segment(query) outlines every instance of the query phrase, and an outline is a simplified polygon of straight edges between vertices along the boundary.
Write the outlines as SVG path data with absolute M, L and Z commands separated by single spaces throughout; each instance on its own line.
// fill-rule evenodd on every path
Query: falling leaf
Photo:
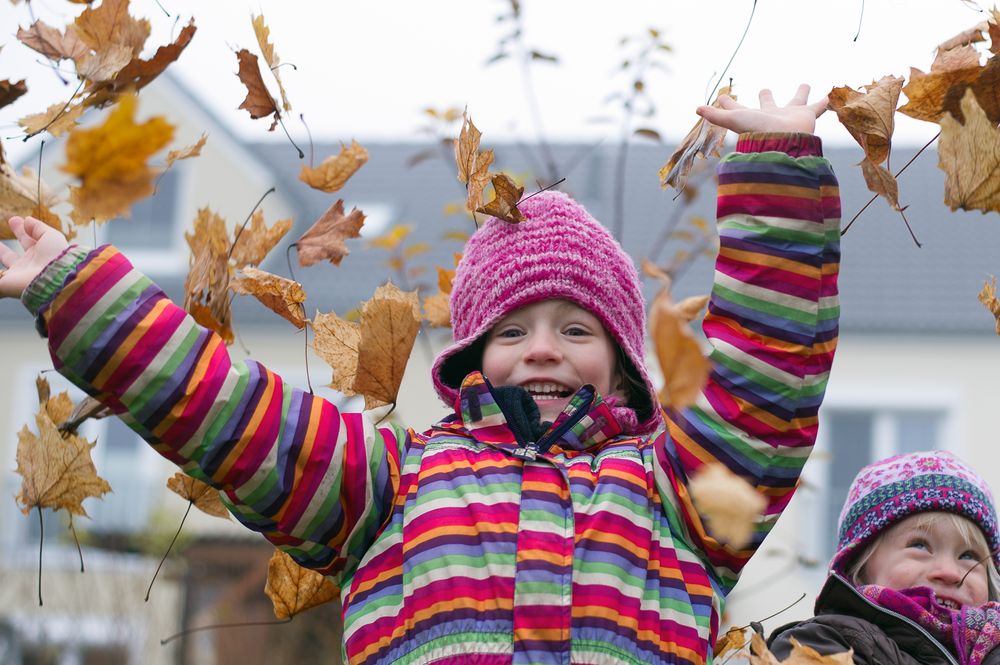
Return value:
M 311 168 L 303 165 L 298 179 L 315 189 L 330 193 L 338 191 L 356 171 L 368 161 L 368 152 L 359 144 L 353 140 L 351 146 L 342 145 L 339 155 L 327 157 L 317 168 Z
M 83 224 L 93 220 L 101 222 L 127 214 L 133 202 L 151 194 L 153 190 L 153 178 L 157 172 L 145 164 L 149 158 L 169 143 L 173 135 L 173 126 L 158 115 L 138 125 L 134 119 L 137 101 L 135 96 L 129 95 L 122 97 L 101 126 L 86 129 L 78 128 L 71 132 L 66 144 L 67 163 L 60 168 L 77 177 L 82 185 L 70 188 L 70 200 L 74 208 L 71 217 L 76 224 Z
M 856 665 L 853 656 L 853 649 L 846 652 L 823 656 L 810 647 L 800 644 L 795 638 L 791 638 L 792 650 L 787 659 L 779 662 L 773 654 L 769 651 L 763 638 L 755 632 L 751 640 L 751 653 L 749 659 L 750 665 Z
M 88 497 L 99 498 L 111 490 L 110 485 L 97 475 L 90 451 L 96 444 L 74 435 L 64 436 L 45 411 L 36 414 L 37 435 L 25 425 L 19 433 L 16 455 L 17 471 L 22 477 L 22 486 L 16 498 L 24 514 L 36 507 L 67 510 L 71 514 L 88 516 L 81 502 Z
M 898 199 L 898 184 L 894 176 L 882 165 L 873 163 L 870 159 L 866 158 L 861 162 L 862 172 L 867 186 L 869 190 L 879 195 L 884 197 L 895 210 L 900 210 Z
M 387 404 L 394 404 L 408 359 L 420 325 L 419 303 L 416 292 L 402 292 L 390 282 L 377 289 L 373 297 L 363 305 L 360 322 L 360 338 L 358 358 L 358 373 L 354 383 L 355 391 L 365 396 L 365 408 L 370 409 Z
M 669 408 L 682 409 L 695 402 L 707 380 L 710 370 L 710 366 L 688 324 L 688 320 L 674 304 L 670 295 L 669 287 L 664 287 L 652 302 L 649 320 L 650 332 L 654 347 L 664 379 L 664 384 L 659 393 L 660 403 Z
M 493 216 L 509 223 L 518 223 L 524 221 L 524 217 L 517 207 L 525 188 L 517 186 L 511 178 L 501 172 L 493 176 L 492 181 L 494 189 L 494 198 L 483 207 L 477 209 L 476 211 Z
M 985 20 L 972 27 L 961 32 L 939 44 L 936 48 L 938 54 L 957 50 L 985 40 L 986 38 L 983 33 L 988 29 L 988 25 Z
M 339 198 L 296 242 L 300 266 L 310 266 L 327 259 L 334 265 L 340 265 L 341 260 L 350 253 L 345 244 L 346 239 L 360 237 L 360 232 L 365 220 L 365 215 L 356 208 L 352 208 L 351 214 L 345 215 L 343 200 Z
M 112 410 L 94 398 L 88 396 L 75 405 L 72 412 L 68 418 L 59 425 L 60 431 L 74 433 L 83 422 L 89 419 L 99 420 L 107 417 L 113 415 Z
M 686 322 L 690 322 L 700 317 L 702 312 L 709 302 L 710 297 L 707 295 L 691 296 L 678 303 L 674 308 L 681 320 Z
M 323 314 L 317 312 L 312 321 L 314 336 L 313 348 L 319 356 L 333 368 L 334 372 L 330 387 L 348 396 L 356 394 L 353 387 L 357 375 L 358 363 L 358 351 L 360 343 L 360 325 L 356 322 L 345 320 L 333 313 Z
M 259 46 L 270 71 L 274 76 L 279 88 L 283 110 L 287 112 L 291 110 L 291 106 L 287 99 L 286 93 L 277 70 L 280 64 L 280 59 L 269 39 L 269 28 L 265 25 L 263 15 L 255 16 L 252 15 L 252 24 Z
M 27 92 L 27 86 L 25 80 L 13 82 L 8 79 L 0 81 L 0 109 L 12 103 Z
M 834 87 L 829 94 L 829 105 L 837 114 L 840 121 L 865 151 L 867 158 L 874 164 L 881 164 L 889 156 L 891 139 L 894 127 L 893 119 L 903 82 L 902 77 L 884 76 L 877 82 L 864 86 L 864 93 L 845 87 Z
M 207 208 L 199 209 L 192 232 L 185 232 L 185 237 L 190 249 L 189 270 L 184 287 L 185 298 L 183 306 L 195 319 L 198 323 L 215 331 L 229 344 L 235 340 L 231 325 L 231 310 L 228 289 L 230 277 L 229 252 L 230 245 L 225 221 Z
M 996 333 L 1000 336 L 1000 300 L 997 299 L 997 284 L 996 277 L 992 277 L 990 282 L 985 282 L 983 287 L 978 296 L 979 301 L 993 314 L 996 320 Z
M 432 327 L 439 328 L 444 328 L 451 327 L 451 314 L 448 294 L 440 292 L 424 298 L 423 303 L 424 318 Z
M 177 150 L 173 150 L 168 152 L 166 159 L 165 167 L 169 168 L 177 161 L 188 159 L 194 157 L 199 156 L 207 140 L 207 134 L 203 133 L 196 143 Z
M 947 113 L 940 119 L 941 133 L 939 143 L 939 166 L 945 173 L 945 193 L 944 202 L 953 210 L 960 208 L 967 210 L 1000 211 L 1000 132 L 980 107 L 972 90 L 968 88 L 962 101 L 962 108 L 965 119 L 964 125 Z
M 290 218 L 278 221 L 269 228 L 265 225 L 263 212 L 258 209 L 253 213 L 248 227 L 244 228 L 236 237 L 231 254 L 235 268 L 243 268 L 249 265 L 259 266 L 266 256 L 287 233 L 292 227 L 294 221 Z
M 269 562 L 265 592 L 272 602 L 276 619 L 290 619 L 301 612 L 334 600 L 339 596 L 339 588 L 318 572 L 300 567 L 288 554 L 276 549 Z
M 206 483 L 178 471 L 172 477 L 167 480 L 166 486 L 182 498 L 189 501 L 198 509 L 211 516 L 229 519 L 231 515 L 221 500 L 219 491 Z
M 80 77 L 97 84 L 101 84 L 110 80 L 132 60 L 133 56 L 132 51 L 128 46 L 113 44 L 100 52 L 87 55 L 77 61 L 77 72 Z
M 73 28 L 79 38 L 91 49 L 97 52 L 102 52 L 115 45 L 127 46 L 136 57 L 140 54 L 150 33 L 150 22 L 145 19 L 136 19 L 128 13 L 129 0 L 104 0 L 97 8 L 89 7 L 74 21 Z
M 956 69 L 933 69 L 928 74 L 912 67 L 909 81 L 902 91 L 910 101 L 897 110 L 919 120 L 938 122 L 946 112 L 963 121 L 961 103 L 967 89 L 972 89 L 980 105 L 994 124 L 1000 121 L 1000 59 L 993 57 L 988 60 L 984 66 L 961 67 Z
M 746 642 L 745 635 L 745 628 L 741 627 L 732 627 L 721 637 L 717 639 L 713 648 L 713 659 L 723 656 L 733 651 L 737 651 L 743 648 Z
M 230 283 L 229 288 L 237 294 L 253 296 L 272 311 L 278 314 L 300 329 L 305 327 L 305 315 L 303 305 L 306 295 L 300 283 L 256 268 L 246 267 L 241 270 L 242 275 Z
M 12 216 L 31 216 L 40 220 L 58 230 L 63 231 L 61 219 L 49 209 L 59 201 L 51 194 L 48 188 L 34 173 L 27 169 L 20 174 L 15 173 L 8 164 L 4 161 L 2 147 L 0 147 L 0 240 L 7 240 L 15 238 L 7 223 Z
M 238 108 L 247 109 L 252 119 L 259 119 L 273 114 L 274 119 L 268 131 L 274 131 L 280 117 L 280 112 L 274 100 L 263 81 L 257 56 L 242 48 L 237 54 L 239 64 L 238 77 L 247 89 L 247 95 Z
M 403 224 L 392 227 L 388 232 L 377 238 L 370 240 L 368 243 L 370 247 L 375 247 L 391 251 L 395 250 L 412 231 L 412 226 Z
M 78 61 L 90 54 L 90 48 L 80 38 L 75 30 L 71 28 L 63 32 L 39 20 L 34 22 L 29 28 L 19 28 L 16 34 L 17 39 L 30 48 L 50 59 L 56 61 L 64 59 Z
M 33 135 L 46 130 L 54 137 L 58 137 L 71 130 L 76 126 L 85 109 L 82 105 L 68 105 L 63 102 L 57 102 L 42 112 L 25 116 L 17 121 L 27 135 Z
M 754 632 L 751 637 L 749 660 L 749 665 L 782 665 L 767 647 L 763 638 L 758 633 Z
M 692 169 L 697 158 L 719 157 L 728 130 L 708 122 L 703 117 L 699 119 L 658 173 L 662 189 L 671 186 L 680 190 L 684 189 L 688 175 Z M 730 94 L 731 88 L 723 87 L 711 106 L 720 107 L 718 97 L 725 94 L 736 100 L 735 95 Z
M 138 91 L 154 80 L 171 64 L 176 61 L 191 41 L 197 29 L 192 19 L 181 31 L 174 42 L 158 47 L 153 57 L 147 60 L 134 57 L 116 74 L 112 80 L 90 88 L 90 96 L 84 103 L 88 106 L 100 106 L 106 103 L 124 91 Z
M 753 489 L 748 482 L 734 474 L 723 465 L 718 463 L 704 464 L 690 480 L 689 491 L 695 507 L 706 522 L 710 535 L 738 550 L 750 542 L 753 535 L 756 522 L 767 504 L 766 499 Z
M 494 160 L 494 153 L 492 149 L 479 153 L 481 134 L 467 114 L 463 113 L 463 123 L 459 137 L 455 144 L 455 154 L 458 171 L 457 178 L 467 186 L 467 196 L 466 207 L 470 212 L 478 210 L 482 205 L 482 191 L 490 180 L 489 169 Z

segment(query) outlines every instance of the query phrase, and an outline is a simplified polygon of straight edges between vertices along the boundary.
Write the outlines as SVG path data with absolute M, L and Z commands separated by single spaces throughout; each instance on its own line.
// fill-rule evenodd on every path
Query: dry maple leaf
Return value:
M 199 209 L 192 232 L 185 232 L 185 237 L 190 249 L 189 270 L 184 287 L 185 298 L 183 306 L 199 324 L 216 331 L 229 345 L 235 340 L 231 325 L 231 313 L 230 300 L 227 293 L 230 279 L 229 249 L 230 245 L 225 221 L 207 208 Z
M 439 328 L 444 328 L 451 327 L 451 314 L 448 294 L 439 292 L 423 299 L 423 308 L 424 318 L 432 327 Z
M 27 86 L 25 80 L 13 82 L 8 79 L 0 81 L 0 109 L 12 103 L 27 92 Z
M 713 463 L 702 466 L 691 479 L 689 483 L 689 490 L 692 502 L 707 525 L 710 535 L 736 549 L 742 548 L 751 541 L 757 520 L 768 503 L 746 480 L 734 474 L 722 464 Z
M 963 121 L 961 105 L 966 90 L 972 88 L 980 105 L 994 124 L 1000 121 L 1000 59 L 992 56 L 985 65 L 961 66 L 961 60 L 957 63 L 940 58 L 934 62 L 939 69 L 932 68 L 930 74 L 911 67 L 910 79 L 902 91 L 908 97 L 908 102 L 897 110 L 915 119 L 938 123 L 946 112 Z
M 356 171 L 368 161 L 368 152 L 359 144 L 353 140 L 350 146 L 341 145 L 341 150 L 338 155 L 327 157 L 318 167 L 313 168 L 303 165 L 298 179 L 315 189 L 330 193 L 338 191 Z
M 73 28 L 79 38 L 91 49 L 96 52 L 102 52 L 115 45 L 128 47 L 134 57 L 138 57 L 150 33 L 150 22 L 145 19 L 136 19 L 129 14 L 129 0 L 104 0 L 97 8 L 89 7 L 74 21 Z
M 61 219 L 49 209 L 58 202 L 42 181 L 27 168 L 18 176 L 4 160 L 2 146 L 0 146 L 0 240 L 7 240 L 15 238 L 8 224 L 9 218 L 15 216 L 32 216 L 63 232 Z
M 166 486 L 182 498 L 189 501 L 198 509 L 211 516 L 229 519 L 231 515 L 221 500 L 219 491 L 206 483 L 178 471 L 172 477 L 167 480 Z
M 70 28 L 64 32 L 39 20 L 33 23 L 29 28 L 19 28 L 16 34 L 18 40 L 47 58 L 57 61 L 64 59 L 77 61 L 90 54 L 90 49 L 80 38 L 74 29 Z
M 983 287 L 978 296 L 979 301 L 993 314 L 996 320 L 996 325 L 995 329 L 997 334 L 1000 335 L 1000 300 L 997 299 L 997 284 L 996 277 L 991 277 L 991 281 L 985 282 Z
M 333 313 L 323 314 L 317 312 L 311 323 L 314 334 L 313 350 L 334 369 L 330 387 L 348 396 L 356 394 L 353 387 L 357 375 L 358 363 L 358 353 L 361 332 L 359 323 L 342 319 Z
M 517 207 L 525 188 L 517 186 L 511 178 L 501 172 L 493 176 L 492 182 L 494 189 L 494 198 L 483 207 L 476 209 L 476 211 L 493 216 L 509 223 L 518 223 L 524 221 L 524 217 Z
M 239 66 L 237 75 L 247 89 L 247 95 L 238 108 L 247 110 L 252 119 L 259 119 L 273 114 L 274 118 L 268 131 L 274 131 L 280 117 L 280 112 L 274 100 L 263 81 L 257 56 L 251 53 L 246 49 L 241 49 L 237 54 Z
M 895 210 L 899 210 L 898 193 L 898 182 L 891 172 L 880 164 L 876 164 L 866 158 L 860 164 L 867 187 L 872 192 L 884 197 Z
M 278 314 L 300 329 L 305 327 L 306 321 L 303 305 L 306 295 L 300 283 L 256 268 L 246 267 L 241 270 L 242 275 L 230 283 L 229 288 L 237 294 L 253 296 L 272 311 Z
M 894 116 L 903 81 L 902 77 L 884 76 L 878 81 L 864 87 L 864 93 L 845 87 L 834 87 L 829 94 L 829 105 L 837 114 L 840 121 L 864 150 L 868 159 L 875 164 L 881 164 L 889 156 L 891 140 L 894 128 Z
M 252 215 L 248 226 L 238 233 L 232 248 L 231 257 L 235 268 L 243 268 L 248 265 L 260 265 L 268 254 L 287 233 L 292 227 L 294 221 L 290 218 L 277 221 L 269 228 L 265 225 L 263 212 L 258 209 Z
M 718 658 L 727 654 L 733 651 L 738 651 L 743 648 L 746 642 L 745 635 L 745 627 L 732 627 L 722 636 L 717 639 L 713 648 L 713 658 Z
M 59 425 L 60 431 L 74 433 L 84 421 L 91 419 L 98 420 L 113 415 L 113 411 L 96 399 L 88 396 L 75 405 L 69 417 Z
M 183 160 L 199 156 L 207 140 L 207 134 L 203 133 L 199 139 L 193 144 L 189 145 L 177 150 L 172 150 L 168 152 L 165 164 L 165 168 L 169 168 L 177 161 Z
M 668 286 L 661 290 L 652 303 L 649 318 L 650 332 L 654 347 L 664 378 L 664 384 L 659 393 L 660 403 L 669 408 L 683 409 L 696 401 L 709 376 L 710 366 L 688 324 L 690 319 L 679 310 L 672 300 Z
M 375 295 L 362 306 L 360 322 L 360 340 L 358 352 L 358 370 L 354 385 L 355 391 L 365 396 L 365 408 L 370 409 L 387 404 L 395 403 L 402 377 L 420 326 L 419 302 L 416 292 L 402 292 L 390 282 L 376 290 Z
M 42 112 L 28 115 L 21 118 L 17 121 L 26 134 L 31 136 L 43 131 L 48 131 L 53 137 L 58 137 L 74 128 L 85 109 L 82 105 L 71 105 L 61 102 L 57 102 Z
M 961 103 L 965 120 L 964 126 L 949 113 L 940 119 L 941 132 L 938 149 L 939 155 L 939 167 L 946 173 L 944 202 L 953 210 L 960 208 L 967 210 L 1000 211 L 1000 132 L 980 107 L 972 90 L 968 88 Z
M 343 199 L 339 199 L 328 208 L 310 228 L 296 241 L 299 264 L 305 267 L 327 259 L 334 265 L 340 265 L 341 260 L 350 253 L 345 244 L 346 239 L 360 237 L 360 232 L 365 220 L 365 215 L 356 208 L 352 208 L 351 214 L 345 215 Z
M 481 133 L 475 126 L 466 113 L 462 113 L 463 123 L 458 140 L 455 143 L 455 154 L 458 171 L 457 176 L 460 182 L 466 184 L 467 192 L 466 208 L 471 212 L 478 210 L 482 205 L 482 193 L 486 185 L 490 180 L 489 169 L 494 160 L 494 153 L 492 149 L 480 152 L 479 148 Z
M 700 117 L 658 173 L 662 189 L 671 186 L 679 190 L 684 190 L 687 178 L 697 158 L 719 157 L 728 130 L 708 122 Z M 712 106 L 719 107 L 718 97 L 725 94 L 736 100 L 729 87 L 724 87 L 719 92 Z
M 266 62 L 278 85 L 280 94 L 282 101 L 282 107 L 285 112 L 291 111 L 291 106 L 288 101 L 287 96 L 278 72 L 278 68 L 280 64 L 280 59 L 269 39 L 269 28 L 265 25 L 263 15 L 255 16 L 251 15 L 253 28 L 260 48 Z
M 71 216 L 75 223 L 84 224 L 92 220 L 102 222 L 127 213 L 134 202 L 153 193 L 153 178 L 158 172 L 147 165 L 147 160 L 171 141 L 174 128 L 164 118 L 156 116 L 142 123 L 135 123 L 136 96 L 128 95 L 122 97 L 102 125 L 87 129 L 77 128 L 71 132 L 66 144 L 67 163 L 60 168 L 80 179 L 81 187 L 70 187 L 70 199 L 74 209 Z
M 826 656 L 821 655 L 810 647 L 800 644 L 795 638 L 791 638 L 792 650 L 788 657 L 784 660 L 779 662 L 776 658 L 768 649 L 762 637 L 754 633 L 751 642 L 751 654 L 749 659 L 750 665 L 856 665 L 853 656 L 853 649 L 848 651 Z
M 754 632 L 751 637 L 749 660 L 749 665 L 782 665 L 767 647 L 763 637 Z
M 110 485 L 97 475 L 90 451 L 96 444 L 74 435 L 64 436 L 44 410 L 36 415 L 37 435 L 25 425 L 20 432 L 16 455 L 17 471 L 22 477 L 22 486 L 17 496 L 17 500 L 24 514 L 37 507 L 55 510 L 64 509 L 72 514 L 88 516 L 81 502 L 88 497 L 99 498 L 111 490 Z
M 290 619 L 299 613 L 334 600 L 339 596 L 339 588 L 318 572 L 301 567 L 287 554 L 276 549 L 269 562 L 265 593 L 272 600 L 274 613 L 277 619 Z

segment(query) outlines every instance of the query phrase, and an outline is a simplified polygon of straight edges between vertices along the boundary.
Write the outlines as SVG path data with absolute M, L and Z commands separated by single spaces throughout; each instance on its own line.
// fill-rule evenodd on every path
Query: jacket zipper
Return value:
M 848 588 L 850 591 L 864 602 L 876 610 L 897 618 L 916 629 L 921 634 L 929 640 L 931 644 L 937 647 L 952 665 L 959 665 L 958 661 L 948 651 L 938 640 L 917 623 L 907 617 L 896 612 L 883 607 L 875 603 L 862 594 L 845 579 L 837 573 L 833 573 L 834 577 Z

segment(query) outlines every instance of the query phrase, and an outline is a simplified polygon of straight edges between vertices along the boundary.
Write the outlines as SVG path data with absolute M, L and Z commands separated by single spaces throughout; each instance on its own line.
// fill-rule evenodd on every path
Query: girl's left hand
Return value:
M 9 221 L 9 225 L 22 250 L 20 254 L 0 242 L 0 298 L 7 297 L 19 298 L 30 283 L 51 261 L 59 256 L 68 245 L 65 236 L 55 229 L 32 217 L 12 217 Z
M 764 89 L 759 92 L 760 109 L 756 109 L 745 107 L 726 95 L 719 96 L 718 102 L 721 107 L 705 106 L 698 107 L 697 113 L 711 123 L 738 133 L 751 132 L 795 132 L 814 133 L 816 120 L 827 108 L 829 100 L 826 96 L 810 104 L 808 98 L 810 87 L 803 83 L 786 106 L 777 107 L 770 89 Z

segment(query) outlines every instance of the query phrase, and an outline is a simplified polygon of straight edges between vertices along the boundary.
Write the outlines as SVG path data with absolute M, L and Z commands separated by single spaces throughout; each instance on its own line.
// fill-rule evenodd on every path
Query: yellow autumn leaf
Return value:
M 268 572 L 265 587 L 265 593 L 272 601 L 274 613 L 277 619 L 290 619 L 299 613 L 334 600 L 339 597 L 339 589 L 320 573 L 299 566 L 288 554 L 276 549 L 268 564 Z
M 997 282 L 996 277 L 992 277 L 990 281 L 986 282 L 978 295 L 979 300 L 996 319 L 996 333 L 1000 336 L 1000 300 L 997 299 Z
M 265 258 L 274 247 L 287 233 L 293 227 L 293 220 L 289 218 L 277 221 L 270 228 L 265 224 L 263 211 L 257 209 L 251 217 L 248 226 L 239 231 L 234 241 L 231 257 L 235 268 L 243 268 L 249 265 L 257 266 L 261 264 Z
M 358 351 L 360 343 L 360 326 L 358 322 L 342 319 L 333 313 L 325 314 L 317 312 L 311 323 L 314 334 L 313 350 L 333 368 L 333 378 L 328 386 L 348 396 L 356 394 L 354 387 L 358 366 Z
M 280 59 L 274 48 L 269 36 L 270 30 L 265 24 L 263 15 L 251 16 L 253 29 L 262 53 L 270 71 L 274 77 L 278 85 L 281 98 L 283 110 L 287 112 L 291 110 L 291 106 L 289 102 L 279 74 Z
M 365 408 L 369 409 L 395 402 L 406 365 L 420 326 L 419 304 L 416 292 L 402 292 L 390 282 L 377 289 L 373 297 L 363 305 L 360 322 L 360 340 L 358 352 L 358 372 L 354 384 L 355 391 L 365 396 Z
M 670 295 L 669 287 L 665 286 L 655 298 L 651 306 L 649 318 L 650 335 L 664 379 L 664 384 L 659 393 L 660 403 L 668 408 L 683 409 L 696 401 L 708 378 L 710 366 L 688 324 L 691 319 L 678 310 Z
M 166 485 L 173 492 L 182 498 L 189 501 L 197 508 L 208 515 L 225 519 L 230 519 L 230 514 L 221 500 L 219 491 L 206 483 L 178 471 L 172 477 L 168 479 Z
M 338 155 L 327 157 L 317 168 L 311 168 L 303 165 L 299 175 L 300 180 L 315 189 L 330 193 L 338 191 L 356 171 L 368 161 L 368 152 L 359 144 L 353 140 L 350 146 L 341 145 L 341 150 Z
M 688 489 L 693 503 L 698 512 L 706 522 L 709 535 L 736 549 L 742 548 L 751 541 L 757 521 L 767 504 L 766 499 L 762 496 L 745 480 L 734 474 L 720 463 L 704 464 L 690 480 Z
M 306 295 L 300 283 L 265 271 L 250 267 L 244 267 L 239 276 L 230 283 L 229 289 L 238 294 L 253 296 L 272 311 L 278 314 L 300 329 L 305 328 L 306 322 L 303 305 Z

